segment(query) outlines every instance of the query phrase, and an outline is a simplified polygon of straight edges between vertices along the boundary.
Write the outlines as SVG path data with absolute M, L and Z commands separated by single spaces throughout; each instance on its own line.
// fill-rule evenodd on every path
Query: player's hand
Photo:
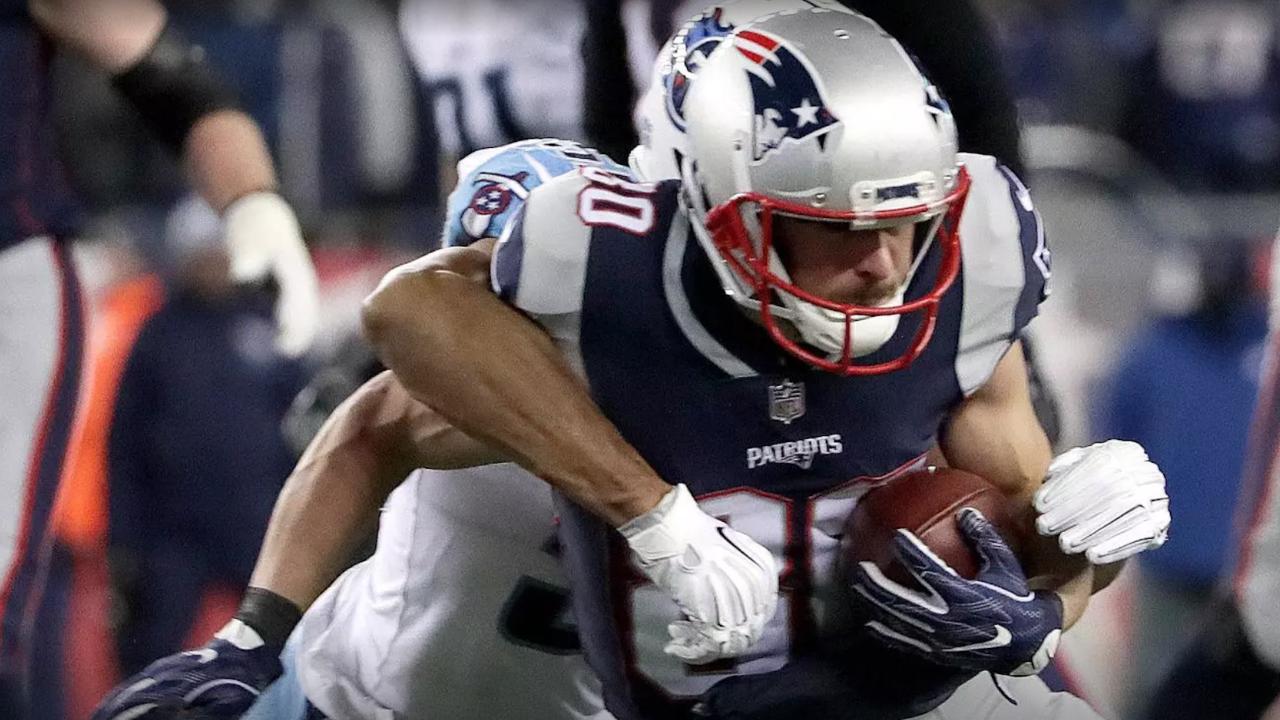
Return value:
M 1033 502 L 1038 513 L 1037 528 L 1042 535 L 1056 536 L 1063 552 L 1071 554 L 1083 552 L 1092 564 L 1112 563 L 1161 545 L 1166 541 L 1171 520 L 1164 476 L 1157 466 L 1149 460 L 1143 448 L 1135 442 L 1111 440 L 1106 442 L 1067 451 L 1053 460 L 1043 485 L 1037 492 Z
M 258 192 L 243 197 L 231 204 L 223 214 L 226 232 L 226 242 L 231 264 L 231 273 L 234 279 L 241 282 L 261 281 L 269 274 L 274 275 L 280 291 L 276 306 L 277 345 L 288 356 L 299 356 L 309 348 L 319 327 L 319 297 L 318 280 L 293 210 L 285 200 L 274 192 Z
M 105 698 L 93 714 L 92 720 L 178 720 L 238 718 L 252 706 L 261 692 L 284 672 L 280 659 L 281 648 L 267 646 L 255 630 L 239 620 L 232 620 L 217 633 L 212 641 L 202 648 L 169 656 L 156 661 L 120 685 Z
M 1023 570 L 1010 548 L 982 514 L 973 508 L 963 508 L 958 515 L 959 525 L 980 559 L 980 571 L 974 580 L 963 579 L 913 534 L 900 529 L 894 543 L 897 556 L 924 589 L 908 588 L 886 577 L 874 563 L 862 561 L 853 579 L 853 597 L 871 619 L 865 626 L 888 645 L 926 657 L 939 664 L 1009 675 L 1030 675 L 1041 671 L 1054 656 L 1062 632 L 1063 614 L 1061 599 L 1053 591 L 1030 591 Z
M 762 631 L 775 612 L 777 600 L 777 571 L 772 554 L 753 540 L 703 512 L 683 483 L 671 491 L 655 508 L 618 529 L 625 536 L 640 570 L 655 584 L 667 591 L 687 618 L 668 625 L 671 641 L 663 648 L 669 654 L 688 663 L 699 664 L 742 654 L 761 637 Z

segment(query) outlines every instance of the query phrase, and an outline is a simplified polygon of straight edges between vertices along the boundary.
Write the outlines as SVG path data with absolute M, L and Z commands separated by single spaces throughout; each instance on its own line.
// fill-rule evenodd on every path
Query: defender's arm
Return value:
M 366 383 L 334 412 L 307 449 L 277 501 L 258 562 L 235 618 L 220 630 L 201 651 L 177 653 L 157 660 L 110 692 L 93 716 L 94 720 L 169 716 L 216 706 L 227 716 L 238 717 L 252 706 L 262 691 L 282 674 L 281 652 L 303 613 L 346 566 L 357 546 L 373 531 L 380 506 L 396 485 L 415 467 L 453 468 L 496 461 L 502 459 L 457 431 L 407 395 L 389 372 Z
M 616 527 L 654 508 L 671 489 L 623 438 L 599 410 L 546 333 L 500 300 L 489 288 L 489 262 L 494 242 L 485 240 L 468 247 L 443 249 L 393 271 L 365 303 L 364 318 L 366 332 L 379 354 L 413 396 L 437 409 L 461 430 L 500 449 L 586 508 Z
M 360 544 L 374 532 L 380 508 L 393 489 L 415 468 L 451 469 L 505 461 L 498 453 L 453 428 L 434 411 L 411 398 L 391 372 L 384 372 L 366 383 L 335 410 L 300 459 L 277 500 L 250 584 L 278 594 L 304 610 L 343 570 Z

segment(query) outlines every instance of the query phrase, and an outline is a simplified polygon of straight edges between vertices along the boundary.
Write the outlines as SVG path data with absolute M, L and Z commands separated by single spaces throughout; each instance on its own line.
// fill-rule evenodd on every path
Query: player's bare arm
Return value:
M 614 527 L 625 537 L 640 570 L 671 596 L 687 618 L 671 624 L 665 652 L 691 663 L 703 663 L 740 654 L 758 639 L 777 606 L 777 572 L 772 554 L 759 544 L 702 511 L 685 485 L 674 487 L 662 480 L 601 412 L 546 332 L 498 299 L 490 287 L 488 271 L 493 242 L 483 241 L 466 248 L 446 248 L 393 271 L 364 304 L 365 331 L 382 359 L 414 397 L 436 409 L 461 430 L 499 450 Z M 702 561 L 694 568 L 680 560 L 692 551 Z
M 330 416 L 287 480 L 273 513 L 250 585 L 272 591 L 304 610 L 339 575 L 361 543 L 373 533 L 380 508 L 393 489 L 415 468 L 449 469 L 501 462 L 505 458 L 453 428 L 436 413 L 410 397 L 391 372 L 384 372 L 363 385 Z
M 213 208 L 222 213 L 233 275 L 240 281 L 255 281 L 273 273 L 282 290 L 277 305 L 281 350 L 295 355 L 307 350 L 318 326 L 318 284 L 292 208 L 277 193 L 277 175 L 262 132 L 253 119 L 240 110 L 234 92 L 205 60 L 204 51 L 188 42 L 170 26 L 163 6 L 155 0 L 30 0 L 30 10 L 46 34 L 110 74 L 115 87 L 135 107 L 154 135 L 181 157 L 193 185 Z
M 963 402 L 952 414 L 939 444 L 950 466 L 977 474 L 998 486 L 1025 515 L 1027 527 L 1026 537 L 1040 540 L 1031 544 L 1028 571 L 1042 587 L 1056 591 L 1063 600 L 1064 628 L 1069 628 L 1083 614 L 1093 587 L 1093 566 L 1079 556 L 1063 556 L 1052 539 L 1040 537 L 1035 530 L 1032 500 L 1050 465 L 1051 453 L 1049 442 L 1037 420 L 1030 400 L 1025 363 L 1020 343 L 1015 343 L 998 365 L 986 384 Z
M 191 691 L 165 698 L 164 712 L 212 703 L 233 703 L 239 712 L 247 709 L 261 690 L 281 675 L 280 652 L 303 613 L 349 564 L 356 550 L 375 531 L 380 509 L 392 491 L 417 467 L 444 469 L 482 465 L 505 460 L 498 454 L 454 429 L 438 415 L 412 398 L 388 371 L 365 383 L 330 416 L 295 467 L 278 499 L 249 586 L 236 617 L 215 636 L 195 662 L 190 652 L 161 659 L 141 673 L 144 678 L 180 678 Z M 136 694 L 149 685 L 132 678 L 104 700 L 95 718 L 136 717 L 138 708 L 157 707 L 158 699 Z M 209 689 L 231 683 L 245 690 L 238 697 L 204 696 Z
M 443 249 L 393 271 L 365 303 L 364 318 L 366 332 L 379 354 L 413 396 L 435 408 L 464 431 L 506 451 L 522 465 L 616 527 L 655 507 L 671 489 L 618 433 L 593 402 L 545 332 L 501 301 L 488 287 L 490 240 L 467 247 Z

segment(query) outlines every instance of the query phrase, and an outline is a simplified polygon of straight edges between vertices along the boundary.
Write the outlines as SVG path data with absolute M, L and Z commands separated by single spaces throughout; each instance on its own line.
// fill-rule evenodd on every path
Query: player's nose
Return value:
M 854 265 L 854 269 L 860 279 L 868 283 L 878 283 L 891 277 L 893 273 L 893 256 L 891 248 L 890 238 L 880 231 L 867 231 L 859 238 L 860 252 Z

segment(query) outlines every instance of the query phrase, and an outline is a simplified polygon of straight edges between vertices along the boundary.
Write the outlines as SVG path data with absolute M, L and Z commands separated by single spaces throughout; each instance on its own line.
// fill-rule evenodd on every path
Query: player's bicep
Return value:
M 1050 273 L 1050 258 L 1043 225 L 1025 185 L 1010 171 L 988 157 L 967 155 L 966 164 L 975 183 L 966 204 L 960 230 L 964 259 L 962 291 L 963 308 L 959 355 L 956 362 L 956 371 L 963 391 L 967 396 L 987 384 L 999 362 L 1006 357 L 1009 346 L 1021 337 L 1048 295 Z
M 997 365 L 989 380 L 963 401 L 950 416 L 940 441 L 941 449 L 950 466 L 978 474 L 1000 487 L 1010 497 L 1027 503 L 1040 484 L 1051 460 L 1051 451 L 1048 440 L 1036 417 L 1030 398 L 1025 361 L 1020 342 L 1015 342 Z
M 369 381 L 354 394 L 349 408 L 358 431 L 371 439 L 385 469 L 381 474 L 389 477 L 402 478 L 416 468 L 452 469 L 504 462 L 505 458 L 487 445 L 463 433 L 433 410 L 412 397 L 391 371 L 385 371 Z M 341 407 L 335 416 L 345 411 Z

